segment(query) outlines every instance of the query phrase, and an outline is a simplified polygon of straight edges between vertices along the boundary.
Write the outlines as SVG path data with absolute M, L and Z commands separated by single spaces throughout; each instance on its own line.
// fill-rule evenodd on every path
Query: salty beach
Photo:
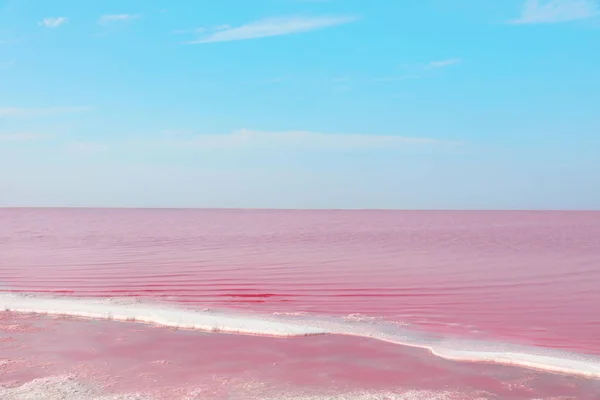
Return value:
M 600 293 L 595 289 L 600 273 L 600 212 L 454 212 L 64 209 L 4 209 L 0 211 L 0 291 L 0 378 L 2 399 L 48 398 L 39 393 L 54 393 L 55 398 L 79 399 L 90 398 L 206 399 L 595 399 L 600 393 L 600 321 L 597 316 Z

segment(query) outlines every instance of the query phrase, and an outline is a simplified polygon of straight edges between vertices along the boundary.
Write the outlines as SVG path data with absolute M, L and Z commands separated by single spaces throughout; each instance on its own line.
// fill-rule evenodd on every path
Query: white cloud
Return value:
M 400 75 L 398 76 L 393 76 L 378 78 L 375 79 L 375 81 L 382 82 L 390 82 L 407 80 L 420 79 L 424 77 L 421 75 Z
M 421 63 L 405 64 L 401 66 L 405 70 L 405 74 L 394 75 L 375 78 L 374 81 L 383 82 L 389 82 L 409 80 L 422 79 L 432 75 L 431 70 L 446 68 L 463 62 L 460 58 L 451 58 L 449 59 L 431 61 L 427 63 Z
M 552 0 L 544 2 L 540 0 L 526 0 L 523 6 L 522 13 L 518 19 L 510 21 L 515 24 L 531 24 L 567 22 L 577 20 L 589 18 L 599 14 L 598 3 L 594 0 Z
M 59 114 L 81 112 L 88 111 L 92 109 L 91 107 L 65 107 L 43 108 L 30 108 L 8 107 L 4 108 L 0 107 L 0 117 L 28 117 L 49 116 Z
M 190 130 L 180 129 L 167 129 L 162 131 L 162 133 L 166 135 L 171 135 L 175 136 L 179 135 L 190 134 L 194 132 Z
M 282 77 L 272 77 L 274 78 L 267 79 L 262 82 L 262 83 L 267 84 L 277 84 L 282 83 L 286 81 L 286 78 Z
M 66 145 L 66 150 L 73 153 L 83 153 L 87 154 L 92 153 L 100 153 L 108 151 L 110 149 L 107 145 L 101 143 L 85 142 L 71 142 Z
M 16 43 L 20 41 L 21 40 L 13 38 L 11 39 L 0 39 L 0 45 L 11 45 Z
M 272 132 L 243 129 L 227 134 L 209 134 L 199 135 L 187 141 L 178 141 L 177 143 L 202 149 L 209 150 L 220 149 L 224 150 L 229 149 L 275 150 L 290 149 L 343 150 L 359 150 L 405 148 L 409 146 L 450 144 L 449 142 L 428 138 L 418 138 L 389 135 L 343 134 L 330 134 L 306 131 L 294 131 Z
M 447 67 L 461 63 L 461 59 L 455 58 L 451 59 L 437 61 L 433 61 L 427 64 L 427 68 L 433 69 L 438 68 L 443 68 Z
M 10 60 L 6 61 L 0 61 L 0 69 L 6 69 L 14 67 L 16 64 L 17 63 L 13 60 Z
M 39 140 L 47 138 L 46 135 L 31 133 L 0 133 L 0 142 L 13 142 L 32 141 Z
M 44 26 L 44 27 L 54 29 L 52 28 L 57 28 L 67 22 L 69 20 L 65 17 L 47 17 L 49 18 L 44 18 L 40 23 L 39 21 L 39 25 Z
M 272 18 L 260 20 L 236 27 L 223 26 L 209 34 L 187 43 L 193 44 L 197 44 L 243 40 L 285 35 L 316 30 L 352 22 L 356 18 L 348 17 L 296 17 L 294 18 Z
M 114 22 L 123 22 L 128 21 L 139 18 L 141 16 L 129 14 L 110 14 L 108 15 L 104 15 L 100 17 L 99 22 L 102 24 L 108 24 Z
M 332 82 L 337 83 L 344 83 L 348 82 L 352 80 L 352 77 L 348 75 L 342 75 L 344 76 L 339 76 L 332 79 Z

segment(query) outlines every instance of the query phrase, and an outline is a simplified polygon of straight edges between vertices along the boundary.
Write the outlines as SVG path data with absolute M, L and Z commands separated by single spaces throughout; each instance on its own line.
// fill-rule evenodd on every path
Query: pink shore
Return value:
M 245 398 L 274 398 L 283 393 L 317 394 L 340 393 L 372 393 L 425 390 L 429 393 L 450 393 L 452 399 L 490 398 L 499 399 L 560 398 L 593 399 L 600 385 L 594 381 L 503 366 L 468 363 L 457 363 L 436 358 L 424 351 L 362 338 L 342 336 L 322 336 L 282 339 L 240 335 L 212 334 L 153 327 L 130 323 L 43 317 L 0 311 L 0 384 L 13 387 L 38 378 L 71 374 L 78 379 L 99 384 L 109 393 L 143 393 L 158 399 L 184 399 L 186 393 L 201 391 L 212 399 Z

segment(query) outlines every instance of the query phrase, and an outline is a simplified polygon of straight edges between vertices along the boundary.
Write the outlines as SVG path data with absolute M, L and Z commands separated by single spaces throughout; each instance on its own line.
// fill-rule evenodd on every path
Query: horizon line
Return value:
M 120 206 L 0 206 L 0 210 L 21 209 L 48 209 L 71 210 L 165 210 L 226 211 L 356 211 L 387 211 L 410 212 L 600 212 L 600 209 L 556 209 L 552 208 L 544 209 L 517 209 L 474 208 L 470 209 L 457 208 L 441 209 L 434 208 L 430 209 L 406 208 L 296 208 L 248 207 L 168 207 Z

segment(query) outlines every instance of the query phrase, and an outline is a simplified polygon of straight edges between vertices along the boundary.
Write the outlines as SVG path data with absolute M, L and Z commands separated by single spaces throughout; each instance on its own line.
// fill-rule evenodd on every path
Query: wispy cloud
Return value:
M 0 61 L 0 69 L 6 69 L 14 67 L 16 64 L 17 63 L 13 60 L 10 60 L 6 61 Z
M 80 154 L 99 153 L 105 152 L 109 150 L 109 146 L 101 143 L 89 142 L 71 142 L 66 144 L 65 149 L 69 152 Z
M 140 16 L 139 15 L 127 14 L 109 14 L 105 15 L 102 15 L 99 19 L 99 23 L 104 25 L 116 22 L 124 22 L 129 21 L 140 18 Z
M 423 75 L 400 75 L 398 76 L 391 76 L 378 78 L 374 79 L 375 81 L 382 82 L 390 82 L 408 80 L 419 79 L 423 78 Z
M 48 116 L 67 113 L 71 113 L 88 111 L 92 109 L 92 107 L 65 107 L 43 108 L 30 108 L 8 107 L 0 108 L 0 117 L 13 117 L 18 118 L 29 117 Z
M 17 39 L 13 38 L 14 39 L 0 39 L 0 45 L 11 45 L 19 42 L 21 40 Z
M 431 69 L 443 68 L 459 64 L 463 61 L 462 60 L 458 58 L 451 58 L 453 59 L 449 59 L 437 61 L 432 61 L 427 64 L 426 68 Z
M 48 17 L 39 22 L 39 25 L 44 27 L 53 29 L 59 27 L 68 21 L 68 18 L 64 17 Z
M 421 79 L 432 75 L 432 70 L 441 69 L 462 63 L 461 58 L 449 58 L 451 59 L 436 60 L 425 63 L 405 64 L 402 67 L 404 73 L 385 77 L 375 78 L 374 81 L 381 82 L 391 82 L 408 80 Z
M 244 40 L 286 35 L 297 33 L 312 31 L 348 23 L 356 19 L 352 17 L 342 16 L 336 17 L 303 17 L 281 18 L 272 18 L 260 20 L 236 27 L 222 26 L 203 36 L 187 43 L 191 44 L 198 44 Z
M 527 24 L 558 23 L 590 18 L 599 14 L 599 10 L 598 3 L 594 0 L 550 0 L 544 2 L 540 0 L 526 0 L 523 7 L 521 16 L 517 19 L 509 22 L 516 24 Z
M 436 145 L 448 144 L 448 142 L 430 138 L 419 138 L 390 135 L 344 134 L 330 134 L 306 131 L 290 131 L 274 132 L 243 129 L 227 134 L 211 134 L 199 135 L 182 143 L 188 146 L 206 150 L 226 149 L 252 149 L 275 150 L 287 149 L 348 150 L 359 150 L 405 148 L 409 146 Z
M 19 133 L 0 133 L 0 142 L 14 142 L 33 141 L 45 139 L 47 138 L 47 135 L 38 134 L 34 133 L 25 133 L 21 132 Z
M 352 77 L 348 75 L 341 75 L 343 76 L 339 76 L 332 79 L 332 82 L 337 83 L 344 83 L 348 82 L 352 80 Z
M 194 132 L 195 131 L 184 129 L 167 129 L 162 131 L 162 134 L 170 136 L 177 136 L 193 134 Z
M 207 29 L 203 27 L 199 27 L 201 28 L 189 29 L 178 29 L 171 32 L 174 34 L 200 34 L 204 32 L 206 32 Z
M 286 78 L 282 77 L 272 77 L 274 78 L 267 79 L 262 82 L 265 84 L 278 84 L 282 83 L 286 81 Z

